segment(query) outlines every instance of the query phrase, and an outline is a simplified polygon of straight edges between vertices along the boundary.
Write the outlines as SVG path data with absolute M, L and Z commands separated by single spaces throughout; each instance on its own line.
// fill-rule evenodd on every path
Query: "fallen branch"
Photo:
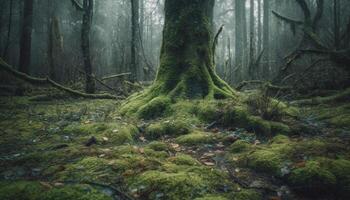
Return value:
M 89 94 L 80 92 L 64 86 L 54 81 L 47 77 L 48 78 L 39 78 L 30 76 L 24 73 L 18 71 L 8 64 L 1 58 L 0 59 L 0 69 L 2 69 L 16 77 L 29 83 L 33 85 L 36 85 L 41 87 L 46 86 L 51 86 L 63 91 L 66 92 L 74 97 L 80 97 L 90 99 L 121 99 L 121 97 L 116 96 L 109 94 Z
M 119 91 L 117 91 L 113 88 L 106 84 L 101 80 L 97 78 L 93 75 L 88 74 L 84 71 L 76 67 L 72 67 L 74 68 L 80 72 L 81 73 L 85 75 L 90 77 L 95 80 L 103 86 L 108 89 L 113 91 L 117 93 Z
M 236 90 L 238 90 L 238 91 L 245 87 L 245 86 L 253 84 L 263 85 L 269 89 L 272 90 L 290 90 L 293 88 L 285 86 L 280 86 L 272 85 L 271 83 L 259 80 L 253 80 L 251 81 L 244 81 L 238 84 L 238 87 L 237 85 Z
M 104 81 L 112 79 L 119 78 L 124 76 L 128 76 L 132 74 L 129 72 L 125 73 L 123 73 L 115 75 L 107 76 L 100 79 L 103 81 Z
M 299 100 L 291 102 L 292 105 L 312 105 L 325 104 L 337 102 L 349 102 L 350 100 L 350 88 L 346 89 L 346 90 L 334 95 L 325 97 L 315 97 L 315 98 Z

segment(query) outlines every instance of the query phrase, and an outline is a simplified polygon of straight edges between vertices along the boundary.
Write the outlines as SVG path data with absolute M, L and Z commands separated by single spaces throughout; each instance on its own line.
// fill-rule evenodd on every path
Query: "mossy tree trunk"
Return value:
M 214 68 L 212 46 L 212 23 L 214 0 L 165 0 L 165 23 L 163 33 L 163 40 L 160 58 L 160 65 L 156 79 L 151 89 L 156 95 L 169 95 L 173 98 L 187 98 L 191 99 L 206 98 L 224 98 L 232 95 L 233 92 L 229 86 L 216 75 Z
M 160 57 L 160 64 L 155 81 L 152 86 L 141 94 L 133 97 L 124 106 L 123 110 L 128 113 L 142 112 L 144 113 L 151 112 L 152 108 L 163 110 L 169 102 L 174 102 L 183 99 L 221 99 L 234 96 L 234 92 L 229 85 L 218 77 L 215 72 L 213 58 L 214 53 L 213 50 L 212 20 L 213 16 L 214 0 L 165 0 L 165 20 L 162 45 Z

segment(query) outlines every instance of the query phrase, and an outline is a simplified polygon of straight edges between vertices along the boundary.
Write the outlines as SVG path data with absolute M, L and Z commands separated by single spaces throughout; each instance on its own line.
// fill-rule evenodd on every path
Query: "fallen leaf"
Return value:
M 271 200 L 282 200 L 281 197 L 275 196 L 268 198 Z
M 40 182 L 40 184 L 48 189 L 51 189 L 52 187 L 49 183 L 45 182 Z
M 299 168 L 305 167 L 306 163 L 305 161 L 301 161 L 301 162 L 296 163 L 295 162 L 294 167 Z
M 138 138 L 143 142 L 146 142 L 148 140 L 144 139 L 146 138 L 142 136 Z
M 205 162 L 203 163 L 207 166 L 215 166 L 215 163 L 211 162 Z

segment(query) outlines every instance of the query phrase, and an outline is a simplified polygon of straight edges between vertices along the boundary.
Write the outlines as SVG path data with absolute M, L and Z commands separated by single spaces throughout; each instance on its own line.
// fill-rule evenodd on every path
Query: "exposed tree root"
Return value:
M 69 94 L 74 97 L 80 97 L 90 99 L 121 99 L 121 97 L 116 96 L 109 94 L 89 94 L 77 91 L 70 88 L 64 86 L 54 81 L 49 78 L 39 78 L 30 76 L 24 73 L 20 72 L 16 70 L 15 69 L 0 58 L 0 69 L 4 70 L 17 78 L 25 81 L 33 85 L 35 85 L 41 87 L 51 86 L 58 89 L 68 93 Z

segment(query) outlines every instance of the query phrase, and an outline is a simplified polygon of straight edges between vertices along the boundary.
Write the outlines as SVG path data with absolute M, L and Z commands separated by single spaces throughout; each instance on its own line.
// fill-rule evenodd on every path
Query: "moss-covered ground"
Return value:
M 174 103 L 160 99 L 155 107 L 148 106 L 134 113 L 123 106 L 123 102 L 108 100 L 58 100 L 23 97 L 0 97 L 0 199 L 111 199 L 218 200 L 300 199 L 350 199 L 350 170 L 349 131 L 350 107 L 347 101 L 303 107 L 292 107 L 287 104 L 273 100 L 267 100 L 255 93 L 241 95 L 240 99 L 209 101 L 181 101 Z

